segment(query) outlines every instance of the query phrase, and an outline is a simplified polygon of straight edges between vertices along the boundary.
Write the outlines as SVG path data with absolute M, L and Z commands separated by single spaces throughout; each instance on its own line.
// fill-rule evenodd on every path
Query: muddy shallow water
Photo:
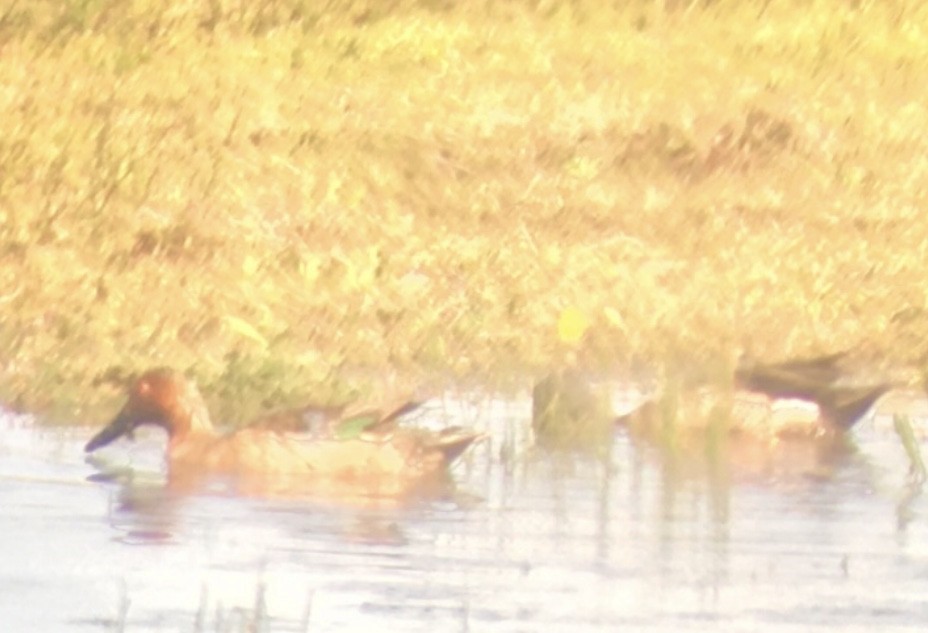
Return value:
M 792 470 L 779 461 L 760 469 L 706 468 L 635 443 L 619 430 L 607 452 L 599 456 L 562 455 L 531 448 L 529 400 L 509 402 L 445 400 L 425 412 L 426 423 L 473 425 L 491 432 L 491 440 L 477 447 L 454 471 L 458 491 L 446 497 L 395 507 L 344 507 L 311 499 L 240 498 L 219 491 L 180 496 L 166 491 L 160 478 L 162 438 L 155 434 L 113 449 L 111 460 L 132 465 L 136 476 L 98 482 L 81 449 L 92 429 L 50 429 L 10 415 L 0 419 L 0 621 L 6 631 L 445 631 L 784 630 L 921 630 L 928 617 L 928 507 L 917 489 L 907 484 L 908 460 L 885 415 L 868 418 L 854 431 L 854 448 L 821 468 L 802 465 Z

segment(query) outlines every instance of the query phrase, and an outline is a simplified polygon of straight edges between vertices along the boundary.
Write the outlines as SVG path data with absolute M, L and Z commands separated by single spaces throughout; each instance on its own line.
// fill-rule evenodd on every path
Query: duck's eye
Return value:
M 140 380 L 137 384 L 135 389 L 137 394 L 141 396 L 149 395 L 151 389 L 150 383 L 146 380 Z

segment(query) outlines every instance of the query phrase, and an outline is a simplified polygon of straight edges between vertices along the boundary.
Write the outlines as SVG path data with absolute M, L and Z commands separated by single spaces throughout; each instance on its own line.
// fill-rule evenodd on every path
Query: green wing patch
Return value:
M 374 412 L 365 412 L 347 418 L 341 421 L 336 425 L 333 435 L 336 440 L 349 440 L 359 438 L 362 433 L 380 421 L 380 416 Z

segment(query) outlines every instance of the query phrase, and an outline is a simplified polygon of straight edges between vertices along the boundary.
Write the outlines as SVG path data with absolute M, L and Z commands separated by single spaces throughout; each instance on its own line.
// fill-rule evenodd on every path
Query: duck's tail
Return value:
M 894 383 L 884 383 L 876 385 L 857 387 L 836 387 L 818 395 L 816 399 L 821 411 L 822 419 L 836 429 L 846 431 L 855 425 L 874 405 L 885 394 L 896 386 Z
M 438 433 L 434 439 L 432 446 L 440 451 L 443 455 L 444 461 L 449 464 L 456 460 L 476 441 L 487 438 L 486 434 L 462 427 L 456 426 L 452 426 L 444 429 Z

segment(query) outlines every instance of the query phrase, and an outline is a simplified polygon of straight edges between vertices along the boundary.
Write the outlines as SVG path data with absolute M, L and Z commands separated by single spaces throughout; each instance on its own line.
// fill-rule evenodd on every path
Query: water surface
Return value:
M 181 496 L 165 490 L 160 472 L 163 439 L 155 434 L 114 449 L 114 458 L 132 466 L 136 476 L 98 482 L 81 449 L 93 429 L 45 429 L 28 419 L 5 416 L 0 423 L 0 561 L 0 621 L 8 631 L 500 631 L 698 631 L 921 630 L 928 617 L 928 536 L 925 500 L 907 481 L 908 461 L 884 414 L 864 421 L 856 431 L 854 448 L 821 466 L 795 466 L 790 455 L 754 467 L 710 465 L 637 445 L 619 430 L 606 452 L 590 455 L 548 453 L 531 447 L 528 398 L 505 402 L 475 397 L 438 401 L 416 422 L 472 425 L 490 432 L 491 440 L 475 448 L 455 469 L 456 493 L 401 506 L 346 507 L 307 498 L 241 498 L 219 490 Z

